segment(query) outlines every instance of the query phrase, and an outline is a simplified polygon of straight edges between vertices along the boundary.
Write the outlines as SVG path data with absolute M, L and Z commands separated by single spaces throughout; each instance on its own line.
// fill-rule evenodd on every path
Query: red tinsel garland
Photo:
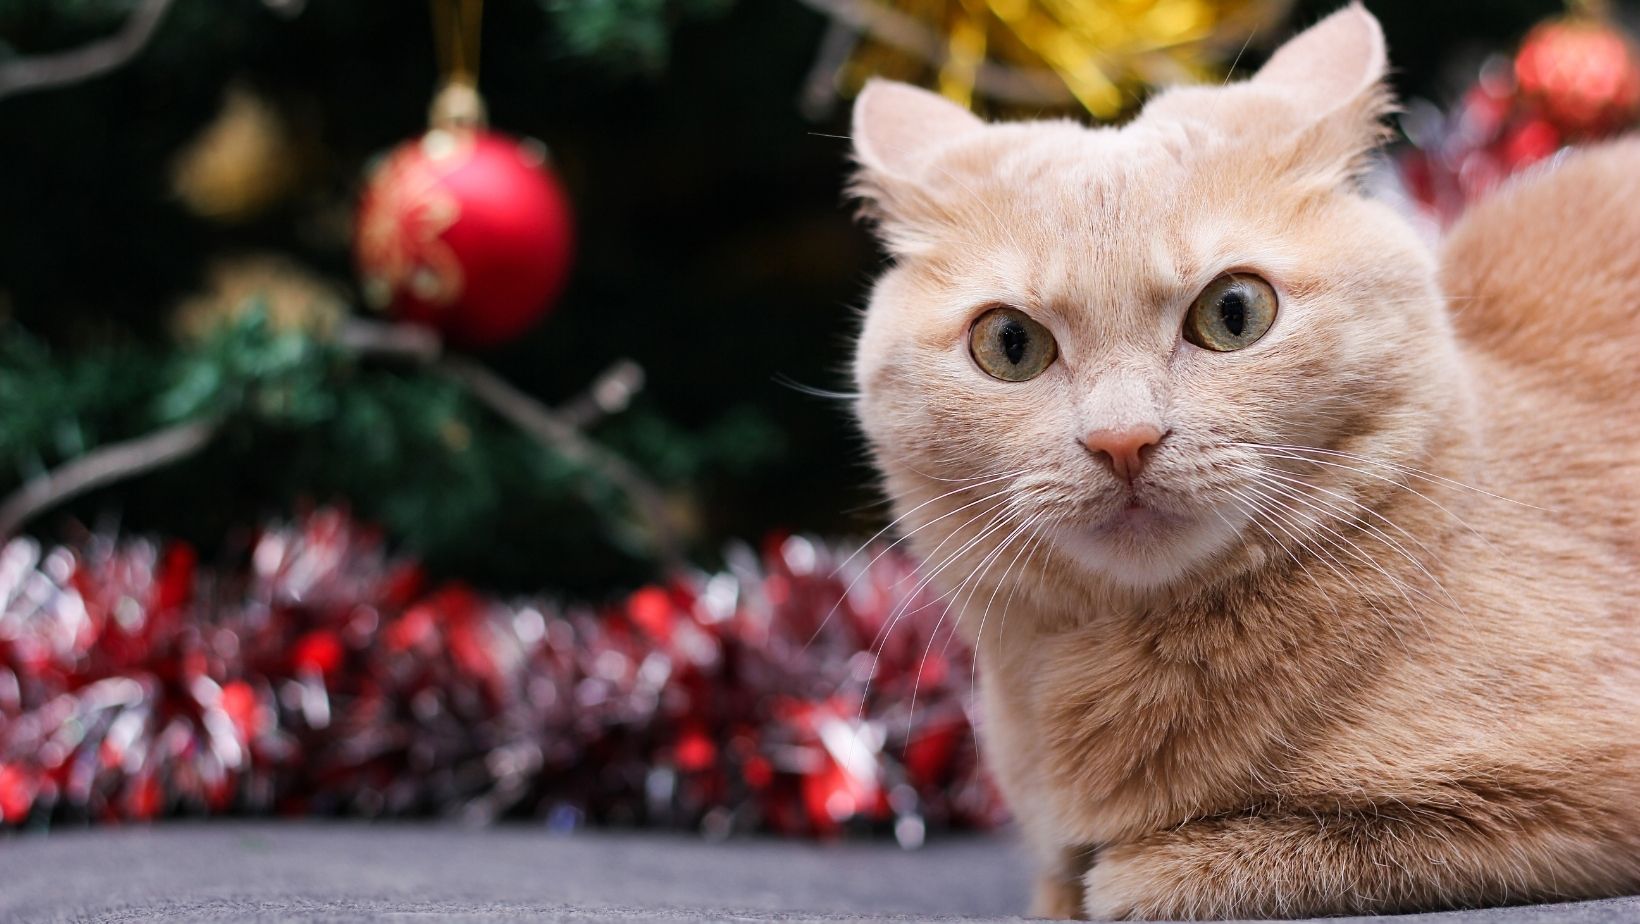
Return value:
M 969 723 L 970 663 L 933 593 L 921 589 L 911 559 L 874 546 L 852 556 L 816 540 L 793 536 L 730 554 L 728 570 L 646 588 L 605 609 L 489 599 L 461 586 L 429 587 L 416 563 L 389 558 L 375 533 L 328 509 L 260 534 L 243 568 L 222 574 L 200 568 L 188 546 L 96 535 L 75 547 L 45 550 L 24 538 L 0 548 L 0 820 L 7 826 L 216 813 L 539 816 L 554 825 L 641 824 L 699 828 L 714 836 L 747 829 L 823 836 L 858 827 L 890 827 L 904 844 L 920 842 L 927 827 L 984 826 L 999 820 L 999 805 L 978 767 Z

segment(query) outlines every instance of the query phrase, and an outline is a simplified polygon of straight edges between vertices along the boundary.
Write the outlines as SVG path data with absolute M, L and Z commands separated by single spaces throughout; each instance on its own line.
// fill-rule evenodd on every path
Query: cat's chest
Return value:
M 1162 657 L 1144 642 L 1090 630 L 1043 636 L 981 661 L 994 692 L 988 696 L 986 721 L 998 727 L 986 735 L 993 748 L 992 763 L 1008 787 L 1078 841 L 1097 844 L 1229 807 L 1246 798 L 1245 782 L 1257 748 L 1249 746 L 1265 721 L 1255 714 L 1237 720 L 1218 679 L 1198 665 Z

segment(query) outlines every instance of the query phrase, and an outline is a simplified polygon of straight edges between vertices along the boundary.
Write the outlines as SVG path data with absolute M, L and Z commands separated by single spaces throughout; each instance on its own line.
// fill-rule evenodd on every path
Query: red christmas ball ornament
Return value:
M 1515 58 L 1515 73 L 1522 95 L 1539 106 L 1547 118 L 1568 134 L 1596 136 L 1605 134 L 1631 123 L 1640 113 L 1640 59 L 1630 38 L 1608 23 L 1594 19 L 1568 19 L 1545 23 L 1534 28 L 1523 42 Z
M 1498 143 L 1499 158 L 1508 172 L 1515 172 L 1552 155 L 1560 148 L 1563 140 L 1561 134 L 1547 119 L 1539 117 L 1525 120 L 1511 128 Z
M 471 124 L 443 124 L 435 116 L 435 128 L 393 150 L 368 181 L 357 215 L 356 257 L 367 301 L 398 318 L 431 326 L 457 345 L 480 347 L 505 343 L 525 331 L 548 311 L 566 283 L 573 249 L 572 215 L 566 194 L 547 166 L 542 146 L 483 130 Z

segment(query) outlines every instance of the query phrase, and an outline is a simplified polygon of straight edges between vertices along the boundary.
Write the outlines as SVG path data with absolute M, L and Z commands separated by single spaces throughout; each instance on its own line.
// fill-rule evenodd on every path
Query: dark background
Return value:
M 783 382 L 842 389 L 856 310 L 881 259 L 845 201 L 847 100 L 820 121 L 805 117 L 797 103 L 827 22 L 796 0 L 583 5 L 649 11 L 648 31 L 618 27 L 601 42 L 554 0 L 489 0 L 484 23 L 482 84 L 495 128 L 545 140 L 575 203 L 580 241 L 571 288 L 544 325 L 484 359 L 512 381 L 551 402 L 573 393 L 617 355 L 635 357 L 649 373 L 640 411 L 683 431 L 712 434 L 713 452 L 684 476 L 702 522 L 696 551 L 706 559 L 728 537 L 754 539 L 775 528 L 857 533 L 880 521 L 861 447 L 841 403 L 807 395 Z M 0 316 L 0 337 L 30 336 L 62 357 L 121 344 L 168 343 L 170 314 L 218 256 L 238 252 L 278 251 L 345 286 L 353 286 L 347 235 L 352 205 L 368 158 L 421 131 L 436 75 L 426 4 L 400 0 L 312 0 L 295 18 L 278 15 L 258 0 L 179 0 L 144 54 L 120 71 L 71 87 L 0 100 Z M 333 500 L 325 453 L 296 434 L 220 450 L 186 472 L 157 475 L 93 495 L 68 510 L 76 522 L 117 513 L 123 528 L 172 532 L 208 546 L 233 525 L 287 512 L 292 502 Z M 190 214 L 170 190 L 169 169 L 177 150 L 217 113 L 224 87 L 238 81 L 269 100 L 297 126 L 314 159 L 300 192 L 250 223 L 225 226 Z M 1387 31 L 1399 92 L 1445 103 L 1472 80 L 1482 53 L 1508 50 L 1530 24 L 1563 8 L 1546 0 L 1370 0 Z M 130 0 L 0 0 L 0 37 L 14 54 L 72 47 L 115 29 Z M 511 559 L 493 547 L 510 542 L 502 527 L 420 549 L 455 572 L 501 584 L 575 582 L 569 564 L 541 567 L 532 549 Z M 1299 2 L 1282 35 L 1335 7 L 1333 0 Z M 1269 44 L 1250 47 L 1238 70 L 1255 68 Z M 35 524 L 46 535 L 64 528 L 64 513 Z M 521 532 L 546 513 L 515 510 Z M 22 476 L 0 468 L 0 489 Z M 589 565 L 598 582 L 623 579 Z

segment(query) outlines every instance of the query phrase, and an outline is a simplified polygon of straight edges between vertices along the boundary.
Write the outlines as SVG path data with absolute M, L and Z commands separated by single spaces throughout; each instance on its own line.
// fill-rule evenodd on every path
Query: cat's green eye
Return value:
M 988 374 L 1003 381 L 1020 382 L 1035 378 L 1052 364 L 1057 355 L 1057 344 L 1049 331 L 1022 311 L 1009 307 L 997 307 L 986 312 L 975 321 L 970 331 L 970 351 L 976 363 Z
M 1185 339 L 1194 345 L 1217 352 L 1229 352 L 1246 348 L 1262 338 L 1272 325 L 1277 312 L 1277 299 L 1273 288 L 1260 277 L 1244 274 L 1227 274 L 1214 280 L 1196 298 L 1185 319 L 1183 333 Z

